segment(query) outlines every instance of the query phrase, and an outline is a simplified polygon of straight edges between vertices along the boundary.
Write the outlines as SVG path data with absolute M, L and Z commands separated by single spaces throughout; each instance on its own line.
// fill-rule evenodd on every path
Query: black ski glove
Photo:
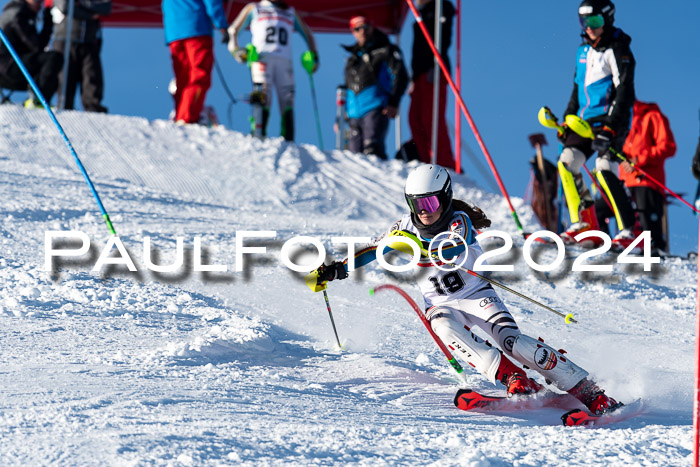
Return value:
M 46 23 L 53 24 L 53 20 L 52 16 L 51 9 L 50 7 L 45 7 L 43 10 L 43 19 L 44 23 Z
M 562 144 L 566 144 L 567 139 L 571 133 L 572 132 L 564 122 L 561 126 L 562 130 L 557 132 L 557 138 Z
M 318 283 L 330 281 L 337 279 L 340 280 L 347 278 L 348 274 L 343 263 L 344 262 L 334 261 L 328 265 L 323 265 L 318 268 Z
M 605 154 L 611 146 L 614 136 L 614 132 L 606 126 L 601 131 L 596 134 L 595 138 L 592 143 L 591 147 L 601 155 Z
M 230 40 L 230 36 L 227 29 L 222 29 L 220 30 L 221 34 L 221 40 L 220 42 L 224 44 L 228 44 L 229 40 Z

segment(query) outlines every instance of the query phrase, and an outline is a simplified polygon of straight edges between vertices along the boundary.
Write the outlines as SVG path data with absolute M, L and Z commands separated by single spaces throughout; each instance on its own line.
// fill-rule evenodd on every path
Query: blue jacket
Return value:
M 375 109 L 389 106 L 398 107 L 400 99 L 408 84 L 408 75 L 404 65 L 400 49 L 389 42 L 388 37 L 379 30 L 375 30 L 373 39 L 362 47 L 357 44 L 350 46 L 342 46 L 351 54 L 346 63 L 345 72 L 345 78 L 347 89 L 347 114 L 350 119 L 358 119 Z
M 226 29 L 228 25 L 223 8 L 222 0 L 162 0 L 163 19 L 166 44 L 183 39 L 200 36 L 211 36 L 215 25 L 217 29 Z
M 607 125 L 617 133 L 628 130 L 631 122 L 631 112 L 635 99 L 634 80 L 635 60 L 630 48 L 631 38 L 618 28 L 605 29 L 603 36 L 594 45 L 583 32 L 584 42 L 578 47 L 573 91 L 564 115 L 575 114 L 588 121 L 593 126 Z

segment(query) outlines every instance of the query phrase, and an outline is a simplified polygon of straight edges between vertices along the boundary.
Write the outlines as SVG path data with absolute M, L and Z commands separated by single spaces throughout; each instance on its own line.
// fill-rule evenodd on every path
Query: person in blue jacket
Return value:
M 214 27 L 220 30 L 223 44 L 229 41 L 227 29 L 228 25 L 223 8 L 222 0 L 163 0 L 162 5 L 165 40 L 170 49 L 176 82 L 175 109 L 175 120 L 177 124 L 186 124 L 197 123 L 205 102 L 206 94 L 211 84 L 211 73 L 214 61 L 212 36 Z
M 386 160 L 385 146 L 384 142 L 388 127 L 388 119 L 396 117 L 401 96 L 406 89 L 409 80 L 400 49 L 391 43 L 386 35 L 372 26 L 366 16 L 354 16 L 349 23 L 357 43 L 351 46 L 342 46 L 351 54 L 346 63 L 345 76 L 347 90 L 347 111 L 351 133 L 348 145 L 349 151 L 374 155 Z
M 570 214 L 572 224 L 562 236 L 565 241 L 572 241 L 578 233 L 597 228 L 593 200 L 583 180 L 581 168 L 596 151 L 596 177 L 613 209 L 618 225 L 619 232 L 613 240 L 613 249 L 623 249 L 631 244 L 635 237 L 633 231 L 635 216 L 630 201 L 618 176 L 619 160 L 610 149 L 620 152 L 630 129 L 632 110 L 635 100 L 634 78 L 635 60 L 630 48 L 631 38 L 620 29 L 614 26 L 615 6 L 610 0 L 585 0 L 580 4 L 578 12 L 582 33 L 583 43 L 578 47 L 573 90 L 565 113 L 579 116 L 590 124 L 595 136 L 594 140 L 586 139 L 567 129 L 561 137 L 564 147 L 559 158 L 559 169 Z

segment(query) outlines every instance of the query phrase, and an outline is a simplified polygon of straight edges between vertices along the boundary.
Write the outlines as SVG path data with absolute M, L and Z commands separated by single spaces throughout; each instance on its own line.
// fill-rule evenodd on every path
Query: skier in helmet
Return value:
M 528 376 L 524 369 L 516 365 L 513 360 L 540 373 L 549 382 L 579 399 L 592 412 L 598 414 L 613 410 L 622 405 L 606 395 L 588 376 L 587 372 L 543 342 L 521 333 L 515 320 L 489 283 L 455 269 L 440 267 L 428 258 L 422 255 L 415 269 L 416 279 L 425 300 L 425 315 L 435 333 L 445 345 L 458 350 L 457 357 L 469 364 L 493 383 L 498 381 L 505 386 L 509 395 L 534 393 L 544 388 Z M 453 239 L 456 244 L 442 249 L 444 257 L 449 257 L 458 264 L 462 264 L 466 253 L 465 268 L 473 269 L 475 261 L 483 252 L 476 241 L 477 229 L 490 226 L 491 222 L 479 208 L 453 198 L 451 180 L 447 170 L 435 165 L 422 165 L 409 174 L 405 187 L 405 198 L 410 210 L 385 233 L 355 254 L 355 266 L 360 267 L 375 259 L 377 246 L 381 239 L 395 231 L 405 231 L 417 236 L 426 248 L 434 237 Z M 346 259 L 321 266 L 317 271 L 317 284 L 348 277 Z M 481 328 L 503 350 L 499 350 L 470 331 L 473 326 Z
M 564 115 L 576 114 L 591 125 L 595 136 L 594 140 L 583 138 L 567 128 L 559 137 L 564 145 L 558 164 L 572 224 L 562 236 L 564 240 L 573 242 L 576 235 L 587 230 L 595 230 L 597 226 L 593 200 L 583 180 L 581 168 L 594 152 L 598 153 L 596 161 L 597 179 L 614 210 L 619 232 L 613 240 L 613 246 L 619 249 L 626 248 L 634 239 L 633 229 L 635 222 L 635 215 L 622 183 L 617 176 L 619 161 L 608 149 L 621 150 L 630 126 L 632 109 L 635 99 L 634 80 L 635 60 L 630 49 L 631 38 L 620 29 L 614 26 L 615 6 L 608 0 L 584 0 L 580 5 L 578 11 L 583 41 L 578 48 L 573 91 Z

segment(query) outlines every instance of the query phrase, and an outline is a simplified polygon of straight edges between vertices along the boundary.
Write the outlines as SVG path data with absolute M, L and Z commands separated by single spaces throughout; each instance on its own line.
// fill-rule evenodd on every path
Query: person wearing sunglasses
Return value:
M 585 231 L 598 229 L 593 199 L 583 180 L 581 168 L 592 155 L 597 152 L 596 164 L 597 180 L 614 211 L 619 233 L 613 239 L 613 248 L 620 251 L 630 245 L 635 238 L 634 232 L 635 216 L 630 201 L 618 176 L 618 159 L 609 149 L 620 152 L 630 127 L 632 110 L 635 100 L 634 78 L 635 60 L 630 48 L 631 38 L 620 29 L 614 26 L 615 6 L 610 0 L 585 0 L 579 5 L 578 13 L 583 41 L 577 50 L 573 90 L 565 113 L 579 116 L 590 124 L 595 136 L 594 140 L 583 138 L 567 128 L 559 137 L 564 146 L 558 164 L 571 219 L 571 227 L 561 235 L 565 241 L 573 243 L 576 235 Z
M 523 334 L 506 306 L 490 284 L 479 278 L 428 257 L 422 254 L 414 268 L 414 275 L 425 302 L 425 316 L 435 333 L 445 345 L 453 349 L 457 358 L 468 364 L 494 384 L 499 382 L 506 387 L 508 395 L 537 393 L 543 389 L 543 385 L 528 377 L 525 368 L 537 371 L 547 383 L 569 393 L 581 401 L 593 413 L 598 414 L 614 410 L 622 405 L 608 395 L 591 379 L 586 371 L 543 341 Z M 443 258 L 472 270 L 476 261 L 483 252 L 476 238 L 478 229 L 490 226 L 491 222 L 480 208 L 453 198 L 452 181 L 446 169 L 435 165 L 421 165 L 407 176 L 404 193 L 410 212 L 397 221 L 389 230 L 353 255 L 355 267 L 361 267 L 375 259 L 379 242 L 395 231 L 402 231 L 419 238 L 425 248 L 438 248 L 439 243 L 430 246 L 431 239 L 448 239 L 441 249 Z M 348 278 L 347 259 L 320 266 L 316 271 L 317 286 L 322 286 L 329 281 Z M 493 346 L 470 330 L 476 326 L 489 336 Z M 515 364 L 513 360 L 521 364 L 524 368 Z
M 350 19 L 350 29 L 356 41 L 353 45 L 342 45 L 344 49 L 350 53 L 345 66 L 345 84 L 347 88 L 346 108 L 351 133 L 348 143 L 348 149 L 356 153 L 373 154 L 386 160 L 385 143 L 389 120 L 396 117 L 400 100 L 408 84 L 408 74 L 399 48 L 390 42 L 386 34 L 373 27 L 367 16 L 359 15 Z

